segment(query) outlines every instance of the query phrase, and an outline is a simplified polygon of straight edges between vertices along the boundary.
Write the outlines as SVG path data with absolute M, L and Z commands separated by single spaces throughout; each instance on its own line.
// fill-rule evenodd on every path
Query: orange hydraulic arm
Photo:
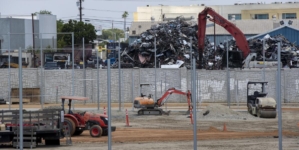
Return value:
M 174 93 L 177 94 L 186 95 L 187 97 L 188 105 L 190 109 L 191 105 L 191 99 L 190 101 L 191 97 L 191 93 L 188 89 L 188 92 L 183 92 L 174 88 L 171 88 L 167 90 L 160 99 L 157 100 L 157 105 L 160 107 L 164 104 L 167 99 L 168 96 Z
M 247 41 L 242 31 L 238 28 L 232 23 L 221 16 L 217 13 L 211 8 L 210 7 L 206 7 L 203 11 L 199 13 L 198 18 L 198 41 L 199 59 L 199 63 L 202 63 L 202 60 L 203 52 L 205 44 L 206 26 L 207 19 L 208 17 L 210 21 L 214 22 L 219 25 L 226 29 L 231 35 L 235 38 L 237 47 L 243 52 L 243 56 L 245 59 L 248 55 L 250 51 Z M 209 15 L 211 16 L 206 16 Z

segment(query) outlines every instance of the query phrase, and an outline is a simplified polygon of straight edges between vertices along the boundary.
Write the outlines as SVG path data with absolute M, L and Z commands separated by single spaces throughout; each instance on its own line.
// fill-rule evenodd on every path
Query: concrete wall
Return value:
M 44 70 L 44 78 L 41 74 L 41 70 L 33 69 L 23 69 L 23 88 L 38 87 L 44 87 L 44 96 L 45 102 L 51 103 L 56 101 L 56 88 L 58 88 L 58 96 L 67 95 L 72 95 L 72 70 Z M 203 102 L 227 102 L 227 92 L 226 71 L 220 70 L 213 71 L 205 70 L 197 70 L 197 80 L 194 82 L 198 88 L 197 99 Z M 122 96 L 121 100 L 124 102 L 132 102 L 134 97 L 139 96 L 139 83 L 146 83 L 155 84 L 155 73 L 154 69 L 122 69 Z M 186 91 L 187 89 L 191 89 L 191 71 L 182 68 L 180 69 L 157 69 L 156 87 L 157 89 L 157 98 L 161 97 L 165 90 L 172 87 Z M 262 81 L 262 70 L 258 69 L 259 70 L 230 70 L 230 86 L 231 102 L 246 102 L 246 86 L 248 81 Z M 90 98 L 89 102 L 97 102 L 97 74 L 96 70 L 86 70 L 86 80 L 83 80 L 83 70 L 78 70 L 76 69 L 74 73 L 74 96 L 84 96 L 84 81 L 86 81 L 86 96 Z M 282 71 L 282 79 L 281 92 L 283 102 L 299 102 L 299 81 L 298 77 L 299 73 L 299 69 L 286 69 Z M 267 87 L 268 96 L 276 98 L 276 70 L 266 69 L 266 79 L 269 83 Z M 8 69 L 1 69 L 0 74 L 0 96 L 8 100 L 9 88 Z M 111 70 L 111 94 L 112 102 L 118 102 L 119 96 L 118 68 Z M 107 70 L 104 69 L 99 70 L 100 80 L 100 102 L 107 102 Z M 11 69 L 11 88 L 18 88 L 18 69 Z M 168 102 L 186 102 L 186 97 L 174 94 L 169 97 Z M 155 94 L 155 87 L 153 84 L 152 86 L 143 88 L 142 93 L 147 95 L 150 94 Z

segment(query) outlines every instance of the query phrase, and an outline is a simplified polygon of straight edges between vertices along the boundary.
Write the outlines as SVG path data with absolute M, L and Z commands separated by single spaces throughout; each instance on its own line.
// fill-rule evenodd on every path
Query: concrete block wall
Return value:
M 86 96 L 91 99 L 87 103 L 97 102 L 97 69 L 86 69 L 86 79 L 84 80 L 83 70 L 74 70 L 74 84 L 72 80 L 72 70 L 43 70 L 43 72 L 39 69 L 23 69 L 23 88 L 41 87 L 41 91 L 44 91 L 44 100 L 48 103 L 54 103 L 57 95 L 60 102 L 59 97 L 63 95 L 72 95 L 73 91 L 75 96 L 84 96 L 84 82 L 86 82 Z M 157 91 L 157 98 L 160 98 L 168 88 L 174 87 L 184 91 L 191 90 L 191 82 L 195 82 L 197 89 L 197 100 L 203 102 L 227 102 L 227 93 L 226 70 L 217 70 L 213 71 L 209 70 L 197 70 L 197 77 L 196 81 L 191 81 L 191 71 L 184 68 L 178 69 L 157 69 L 156 85 Z M 140 83 L 147 83 L 152 84 L 151 86 L 142 88 L 142 93 L 146 95 L 151 94 L 155 97 L 155 69 L 148 68 L 148 69 L 143 68 L 141 69 L 122 69 L 121 75 L 122 79 L 122 91 L 121 102 L 133 102 L 133 98 L 139 95 Z M 250 81 L 262 81 L 262 69 L 252 69 L 250 70 L 230 70 L 230 92 L 231 102 L 246 102 L 247 82 Z M 283 69 L 281 77 L 282 100 L 286 103 L 293 102 L 298 102 L 299 94 L 299 69 Z M 10 76 L 8 73 L 8 69 L 0 69 L 0 97 L 2 97 L 8 101 L 9 87 L 8 77 L 11 76 L 11 88 L 18 88 L 18 69 L 11 69 Z M 119 102 L 119 74 L 118 69 L 111 69 L 111 96 L 112 102 Z M 276 69 L 266 69 L 265 73 L 266 79 L 269 83 L 267 87 L 268 96 L 276 98 Z M 107 102 L 107 69 L 100 69 L 99 74 L 100 78 L 99 82 L 100 88 L 100 102 Z M 176 102 L 186 103 L 186 97 L 181 95 L 170 95 L 167 103 Z M 74 89 L 72 89 L 72 84 L 74 85 Z M 134 80 L 134 86 L 132 84 Z

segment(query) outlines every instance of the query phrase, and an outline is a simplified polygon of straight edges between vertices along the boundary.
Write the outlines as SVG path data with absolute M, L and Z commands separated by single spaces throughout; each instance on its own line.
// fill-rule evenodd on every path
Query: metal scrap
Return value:
M 259 65 L 253 65 L 253 64 L 263 60 L 263 40 L 265 40 L 265 61 L 268 62 L 268 66 L 274 67 L 277 60 L 277 44 L 280 40 L 282 43 L 282 55 L 281 57 L 283 66 L 294 67 L 299 67 L 299 63 L 297 63 L 299 59 L 299 51 L 295 44 L 288 41 L 284 36 L 280 35 L 274 36 L 272 37 L 268 35 L 262 38 L 258 38 L 247 40 L 251 51 L 247 58 L 242 58 L 242 53 L 238 50 L 234 39 L 229 40 L 218 45 L 216 45 L 207 38 L 205 40 L 205 46 L 202 63 L 198 61 L 198 47 L 197 30 L 198 28 L 196 23 L 188 22 L 182 17 L 178 17 L 165 23 L 160 23 L 151 27 L 151 28 L 140 34 L 139 38 L 129 45 L 121 54 L 121 63 L 122 67 L 129 67 L 151 68 L 155 67 L 155 51 L 156 53 L 156 68 L 167 68 L 169 64 L 169 68 L 182 67 L 191 68 L 191 53 L 196 59 L 196 66 L 201 65 L 203 69 L 218 70 L 226 67 L 226 49 L 230 51 L 228 64 L 230 68 L 246 68 Z
M 188 22 L 182 17 L 177 17 L 175 20 L 169 21 L 166 23 L 160 23 L 153 26 L 145 32 L 141 33 L 139 38 L 129 45 L 129 47 L 122 52 L 121 56 L 121 60 L 122 64 L 131 64 L 135 67 L 147 68 L 151 68 L 155 67 L 155 40 L 156 42 L 156 67 L 160 67 L 162 65 L 168 65 L 177 64 L 178 59 L 179 60 L 184 62 L 183 66 L 190 68 L 190 50 L 192 46 L 192 55 L 198 56 L 197 49 L 197 34 L 196 36 L 197 27 L 196 23 Z

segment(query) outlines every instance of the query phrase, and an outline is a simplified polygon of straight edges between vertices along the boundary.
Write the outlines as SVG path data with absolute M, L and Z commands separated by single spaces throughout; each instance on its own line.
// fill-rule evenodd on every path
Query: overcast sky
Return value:
M 232 5 L 237 2 L 246 3 L 263 2 L 270 3 L 276 0 L 266 0 L 262 1 L 256 0 L 84 0 L 83 5 L 83 18 L 94 19 L 106 20 L 123 21 L 121 16 L 125 10 L 129 12 L 128 22 L 131 22 L 133 20 L 132 15 L 136 11 L 138 6 L 154 5 L 158 5 L 160 4 L 164 5 L 183 6 L 187 6 L 193 4 L 200 4 L 204 3 L 206 5 Z M 79 18 L 79 11 L 76 2 L 78 0 L 0 0 L 0 12 L 2 17 L 6 17 L 10 15 L 29 15 L 34 12 L 42 10 L 47 10 L 52 12 L 52 14 L 57 16 L 57 19 L 61 19 L 63 20 Z M 101 25 L 105 28 L 109 28 L 113 25 L 108 21 L 92 21 L 92 24 L 97 25 Z M 123 28 L 123 22 L 115 22 L 113 27 Z M 281 0 L 278 2 L 284 2 L 291 1 L 293 0 Z

